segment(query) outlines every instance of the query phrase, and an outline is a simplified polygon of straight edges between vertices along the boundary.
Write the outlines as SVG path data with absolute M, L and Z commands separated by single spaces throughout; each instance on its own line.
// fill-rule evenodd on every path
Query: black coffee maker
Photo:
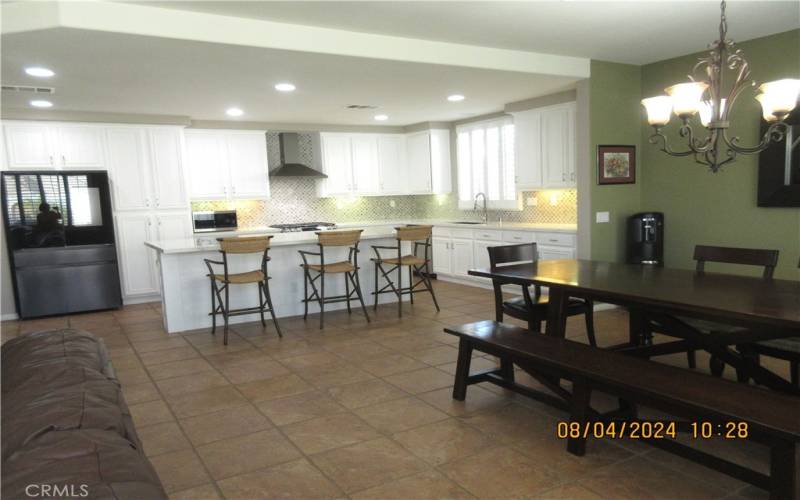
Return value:
M 663 266 L 664 214 L 659 212 L 647 212 L 631 215 L 627 221 L 627 262 L 631 264 L 638 264 Z

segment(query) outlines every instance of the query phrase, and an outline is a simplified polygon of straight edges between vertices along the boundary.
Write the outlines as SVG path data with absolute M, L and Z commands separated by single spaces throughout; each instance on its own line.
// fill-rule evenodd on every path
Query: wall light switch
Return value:
M 536 197 L 535 196 L 531 196 L 526 198 L 526 205 L 529 206 L 537 206 L 537 204 L 538 202 Z
M 596 212 L 596 223 L 609 223 L 610 217 L 610 212 L 606 211 L 604 212 Z
M 394 208 L 396 207 L 396 203 L 395 200 L 390 200 L 389 202 L 389 206 L 392 208 Z

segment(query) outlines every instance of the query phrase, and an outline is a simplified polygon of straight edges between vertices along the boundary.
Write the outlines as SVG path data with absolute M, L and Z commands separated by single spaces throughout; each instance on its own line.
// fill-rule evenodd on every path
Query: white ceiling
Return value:
M 460 67 L 362 58 L 218 44 L 62 28 L 2 35 L 2 80 L 4 84 L 46 85 L 56 87 L 56 94 L 49 98 L 55 105 L 53 109 L 125 113 L 182 115 L 201 120 L 230 120 L 223 111 L 230 106 L 240 106 L 246 113 L 240 120 L 253 121 L 363 125 L 406 125 L 427 121 L 450 121 L 501 110 L 506 103 L 560 91 L 574 86 L 574 78 Z M 3 108 L 27 108 L 29 96 L 2 92 Z M 24 75 L 23 67 L 41 65 L 53 69 L 57 76 L 45 80 Z M 291 94 L 275 92 L 272 85 L 282 81 L 294 82 L 299 89 Z M 346 110 L 348 104 L 378 105 L 378 110 Z M 467 99 L 459 103 L 448 102 L 445 97 L 454 93 L 465 94 Z M 389 114 L 390 120 L 378 123 L 372 119 L 378 113 Z
M 634 64 L 644 64 L 703 50 L 708 43 L 716 39 L 719 19 L 719 1 L 541 1 L 195 1 L 136 2 L 163 7 L 232 16 L 432 40 L 581 57 Z M 729 39 L 741 41 L 800 28 L 800 2 L 793 0 L 782 1 L 762 0 L 757 1 L 731 0 L 728 4 Z
M 7 31 L 4 17 L 2 43 L 2 83 L 55 86 L 54 109 L 63 110 L 188 116 L 197 120 L 232 120 L 223 113 L 227 107 L 240 106 L 246 113 L 238 120 L 271 122 L 401 126 L 426 121 L 452 121 L 502 110 L 504 104 L 573 88 L 577 78 L 574 73 L 523 71 L 518 69 L 546 53 L 640 64 L 702 50 L 717 34 L 718 2 L 580 2 L 567 0 L 542 2 L 371 2 L 162 1 L 137 3 L 169 9 L 150 9 L 136 5 L 72 2 L 61 15 L 68 23 L 47 24 L 51 14 L 34 15 L 49 2 L 12 5 L 37 8 L 16 17 L 17 22 L 44 21 L 27 29 Z M 273 44 L 277 38 L 257 24 L 263 20 L 296 24 L 405 37 L 393 39 L 399 54 L 389 56 L 377 48 L 371 52 L 340 52 L 320 46 L 319 37 L 290 38 L 286 45 L 254 46 L 224 38 L 199 38 L 185 30 L 188 25 L 205 33 L 230 35 L 243 22 L 235 17 L 248 19 L 248 35 L 264 35 Z M 793 1 L 730 1 L 728 11 L 731 38 L 742 40 L 800 27 L 800 3 Z M 333 45 L 364 47 L 371 35 L 346 36 L 348 31 L 330 31 L 323 36 Z M 56 76 L 46 81 L 24 75 L 24 66 L 41 65 L 55 70 Z M 2 92 L 2 108 L 27 108 L 29 96 Z M 299 89 L 291 94 L 278 93 L 271 87 L 281 81 L 295 82 Z M 463 43 L 459 48 L 436 46 L 418 39 Z M 377 110 L 346 110 L 348 104 L 377 105 Z M 462 93 L 468 98 L 460 103 L 447 102 L 447 94 Z M 480 68 L 505 57 L 501 70 Z M 524 51 L 511 54 L 477 47 L 485 46 Z M 389 114 L 387 122 L 374 122 L 373 114 Z M 426 47 L 437 59 L 419 59 Z M 459 53 L 463 64 L 457 65 L 448 56 Z M 210 14 L 189 16 L 187 10 Z M 315 32 L 298 28 L 295 34 Z

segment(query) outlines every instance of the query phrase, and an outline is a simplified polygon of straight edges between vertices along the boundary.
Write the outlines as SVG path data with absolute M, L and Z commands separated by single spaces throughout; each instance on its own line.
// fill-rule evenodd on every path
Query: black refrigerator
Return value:
M 63 314 L 118 308 L 122 303 L 108 176 L 105 171 L 7 171 L 2 173 L 0 185 L 4 226 L 18 316 L 22 319 Z

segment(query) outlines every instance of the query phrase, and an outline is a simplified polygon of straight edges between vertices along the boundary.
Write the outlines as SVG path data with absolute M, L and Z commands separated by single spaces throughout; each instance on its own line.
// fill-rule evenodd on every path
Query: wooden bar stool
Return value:
M 209 259 L 204 259 L 209 271 L 211 287 L 212 311 L 212 335 L 216 332 L 216 315 L 221 314 L 224 319 L 224 345 L 228 345 L 228 335 L 229 317 L 239 315 L 256 313 L 260 314 L 262 325 L 266 326 L 264 312 L 270 313 L 278 335 L 283 337 L 275 315 L 268 284 L 270 278 L 267 272 L 268 253 L 272 236 L 260 236 L 241 238 L 218 238 L 223 261 L 216 261 Z M 258 306 L 237 309 L 229 309 L 229 295 L 230 285 L 257 284 L 259 296 Z M 262 253 L 261 269 L 240 273 L 229 273 L 228 262 L 228 254 L 252 254 Z M 223 265 L 223 274 L 215 272 L 213 265 Z
M 414 293 L 430 292 L 437 310 L 440 310 L 430 279 L 430 255 L 432 231 L 432 226 L 416 225 L 395 228 L 397 246 L 372 246 L 377 258 L 370 259 L 375 263 L 375 275 L 374 310 L 378 305 L 378 295 L 385 293 L 394 293 L 398 299 L 398 317 L 402 317 L 402 295 L 409 295 L 411 303 L 414 304 Z M 412 242 L 411 254 L 403 256 L 402 242 Z M 402 275 L 405 267 L 408 267 L 409 283 L 408 287 L 403 287 Z M 397 257 L 382 257 L 379 250 L 392 250 L 396 252 Z M 385 278 L 387 284 L 382 288 L 378 289 L 379 273 Z M 397 270 L 397 287 L 393 282 L 390 274 Z M 415 284 L 414 280 L 414 271 L 420 278 Z M 421 246 L 425 249 L 421 257 L 418 251 Z M 383 265 L 394 266 L 387 270 Z
M 364 230 L 335 231 L 317 231 L 319 252 L 299 251 L 303 261 L 302 267 L 304 271 L 304 320 L 308 314 L 308 302 L 315 301 L 320 305 L 320 329 L 324 328 L 324 304 L 346 302 L 348 313 L 351 312 L 350 300 L 358 298 L 367 321 L 370 322 L 364 303 L 359 281 L 358 248 L 361 234 Z M 325 297 L 325 274 L 345 274 L 345 294 L 331 297 Z M 348 260 L 329 263 L 325 263 L 325 247 L 349 247 Z M 308 262 L 307 256 L 319 256 L 319 264 Z M 309 286 L 313 292 L 309 295 Z

